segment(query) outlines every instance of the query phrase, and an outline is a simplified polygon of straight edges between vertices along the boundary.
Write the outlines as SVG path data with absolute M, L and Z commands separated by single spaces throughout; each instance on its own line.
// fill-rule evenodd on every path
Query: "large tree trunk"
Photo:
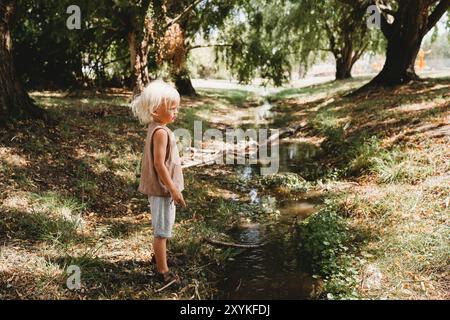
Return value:
M 137 43 L 136 36 L 136 32 L 129 32 L 128 39 L 129 49 L 131 62 L 132 74 L 133 81 L 132 82 L 133 91 L 134 95 L 140 94 L 144 88 L 150 81 L 148 69 L 148 54 L 149 48 L 148 41 L 149 40 L 145 39 Z
M 0 122 L 6 122 L 8 118 L 38 118 L 45 119 L 45 115 L 43 110 L 37 107 L 24 89 L 22 84 L 16 72 L 13 61 L 11 31 L 11 25 L 16 7 L 16 1 L 6 1 L 0 0 Z
M 196 96 L 197 94 L 194 87 L 193 87 L 189 74 L 189 72 L 186 67 L 184 67 L 174 72 L 172 76 L 176 87 L 178 91 L 181 95 L 188 96 Z
M 419 78 L 415 71 L 415 61 L 421 46 L 423 36 L 418 36 L 411 32 L 406 32 L 403 36 L 396 39 L 397 40 L 392 39 L 388 40 L 388 45 L 386 55 L 386 60 L 382 70 L 373 81 L 374 84 L 386 86 L 390 86 L 408 83 L 413 80 L 418 80 Z M 405 40 L 409 38 L 409 41 Z
M 419 79 L 415 71 L 414 65 L 424 37 L 428 31 L 428 9 L 429 5 L 426 5 L 424 0 L 405 2 L 401 3 L 390 30 L 384 30 L 388 41 L 385 64 L 382 70 L 373 81 L 374 84 L 386 86 L 390 86 L 408 83 L 410 81 Z
M 405 0 L 399 2 L 398 8 L 394 15 L 394 21 L 391 25 L 383 15 L 382 17 L 381 28 L 388 42 L 386 54 L 386 60 L 383 68 L 379 74 L 370 82 L 355 92 L 357 94 L 378 87 L 386 87 L 405 84 L 413 80 L 419 79 L 415 71 L 415 61 L 424 37 L 448 9 L 450 4 L 450 0 Z M 431 15 L 429 15 L 430 7 L 438 2 Z
M 352 78 L 351 72 L 352 68 L 352 65 L 347 62 L 347 61 L 339 59 L 337 59 L 336 62 L 336 72 L 335 76 L 336 80 L 342 80 Z

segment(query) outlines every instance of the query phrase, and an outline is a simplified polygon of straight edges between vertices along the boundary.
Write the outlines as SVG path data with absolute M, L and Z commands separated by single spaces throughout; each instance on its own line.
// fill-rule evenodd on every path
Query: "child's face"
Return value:
M 163 124 L 167 124 L 172 123 L 174 122 L 177 116 L 178 112 L 178 105 L 176 102 L 172 102 L 165 100 L 152 114 L 155 120 Z

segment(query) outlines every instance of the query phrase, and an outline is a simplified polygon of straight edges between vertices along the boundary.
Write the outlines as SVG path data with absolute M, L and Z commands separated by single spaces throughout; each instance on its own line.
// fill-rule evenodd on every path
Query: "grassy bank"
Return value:
M 325 278 L 325 288 L 329 298 L 434 299 L 449 299 L 449 221 L 450 171 L 448 142 L 450 134 L 449 115 L 449 79 L 431 79 L 405 88 L 389 90 L 356 99 L 345 98 L 342 93 L 355 84 L 355 80 L 325 84 L 323 88 L 339 93 L 326 96 L 317 87 L 281 92 L 275 98 L 284 97 L 287 93 L 290 98 L 276 99 L 277 110 L 281 115 L 279 119 L 286 125 L 304 124 L 304 129 L 291 139 L 319 150 L 306 162 L 314 165 L 301 168 L 300 173 L 331 194 L 327 207 L 298 225 L 303 248 L 299 251 L 310 260 L 312 271 Z M 308 93 L 308 101 L 304 102 L 305 92 Z M 320 92 L 316 97 L 311 97 L 315 92 Z

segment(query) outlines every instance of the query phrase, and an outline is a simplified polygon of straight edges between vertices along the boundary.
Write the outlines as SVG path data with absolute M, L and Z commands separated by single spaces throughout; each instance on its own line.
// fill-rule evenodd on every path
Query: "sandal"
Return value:
M 165 283 L 163 284 L 168 284 L 172 282 L 179 283 L 181 282 L 180 277 L 176 274 L 170 271 L 164 273 L 163 274 L 158 272 L 157 275 L 157 277 L 159 281 Z

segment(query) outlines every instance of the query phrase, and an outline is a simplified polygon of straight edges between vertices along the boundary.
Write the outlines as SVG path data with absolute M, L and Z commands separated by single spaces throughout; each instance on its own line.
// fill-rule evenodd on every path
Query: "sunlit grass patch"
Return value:
M 0 166 L 2 170 L 3 170 L 7 169 L 4 167 L 8 166 L 21 167 L 25 167 L 29 164 L 29 160 L 25 158 L 25 157 L 18 154 L 15 154 L 11 148 L 1 147 L 0 148 Z
M 0 281 L 2 284 L 2 297 L 10 299 L 24 298 L 31 299 L 48 299 L 55 298 L 60 295 L 57 294 L 65 284 L 64 280 L 65 272 L 55 263 L 38 251 L 26 249 L 18 247 L 16 242 L 16 245 L 5 245 L 0 248 Z
M 202 89 L 198 90 L 201 95 L 218 99 L 235 106 L 242 106 L 248 101 L 256 98 L 255 94 L 249 90 L 233 89 Z
M 366 77 L 356 77 L 356 78 L 340 81 L 331 81 L 323 83 L 300 88 L 291 88 L 279 91 L 271 96 L 270 99 L 273 101 L 289 99 L 298 99 L 311 102 L 312 101 L 321 99 L 334 95 L 342 93 L 349 90 L 354 89 L 358 87 L 363 83 L 369 79 Z
M 363 249 L 371 253 L 368 259 L 368 264 L 377 264 L 382 280 L 376 291 L 361 287 L 361 293 L 366 297 L 389 298 L 411 298 L 415 299 L 432 298 L 444 298 L 443 294 L 445 290 L 442 286 L 445 281 L 449 259 L 450 241 L 448 237 L 448 231 L 450 227 L 448 212 L 448 200 L 450 189 L 440 183 L 439 187 L 428 185 L 429 178 L 415 186 L 407 184 L 386 185 L 366 187 L 355 197 L 347 197 L 343 207 L 345 212 L 352 218 L 349 222 L 353 225 L 363 225 L 375 235 Z
M 27 194 L 25 193 L 7 198 L 4 202 L 2 206 L 6 213 L 0 218 L 1 234 L 2 237 L 13 237 L 25 240 L 46 241 L 61 243 L 76 241 L 84 228 L 85 222 L 82 213 L 84 209 L 84 205 L 80 203 L 75 199 L 62 196 L 56 193 L 50 192 L 42 194 Z
M 395 150 L 389 153 L 386 153 L 380 157 L 373 158 L 373 165 L 372 170 L 377 176 L 381 183 L 386 183 L 407 182 L 412 183 L 431 175 L 435 173 L 433 166 L 433 163 L 422 162 L 421 160 L 427 160 L 416 156 L 412 154 L 405 154 L 399 151 Z

